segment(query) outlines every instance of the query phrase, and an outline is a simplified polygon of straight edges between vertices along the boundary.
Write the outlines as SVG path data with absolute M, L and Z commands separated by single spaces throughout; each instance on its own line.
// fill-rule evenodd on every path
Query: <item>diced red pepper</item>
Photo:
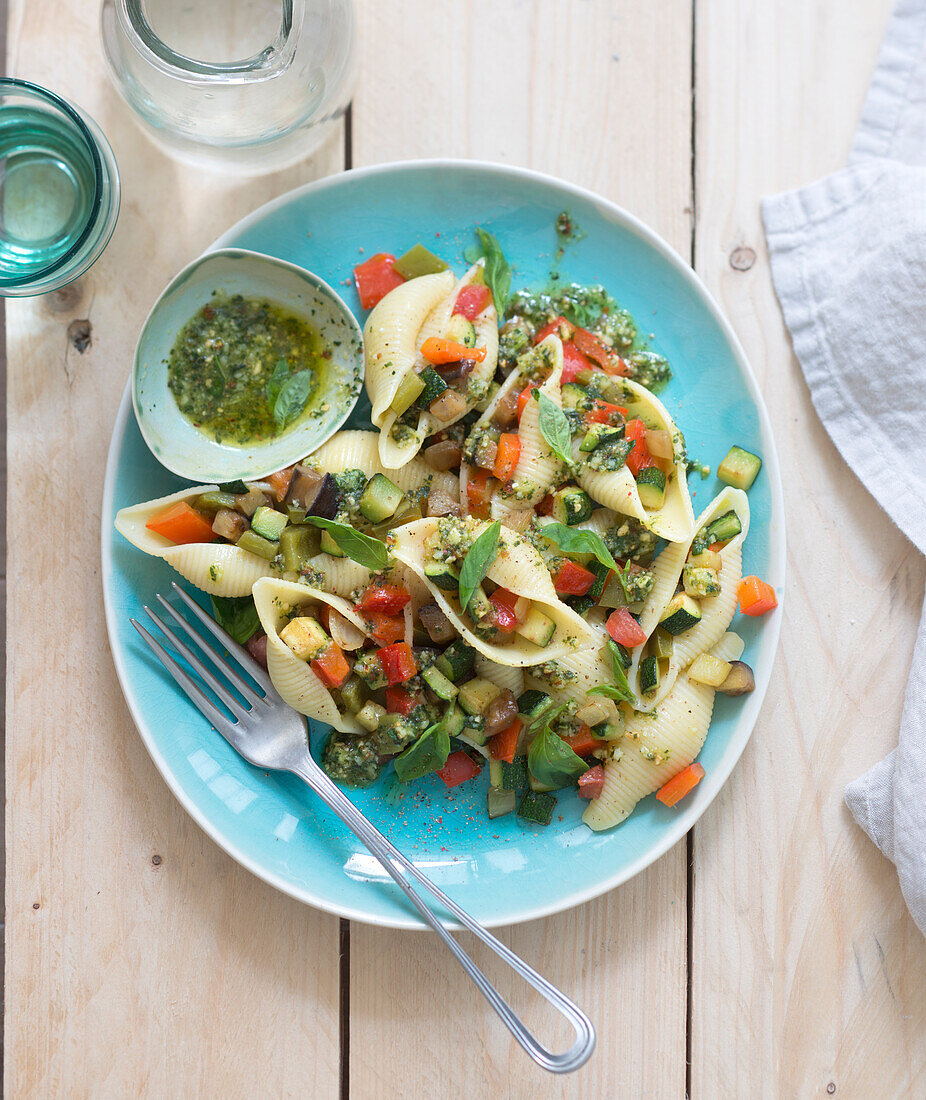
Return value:
M 597 764 L 578 777 L 578 788 L 580 797 L 591 800 L 599 797 L 603 790 L 605 779 L 604 770 L 602 764 Z
M 502 433 L 499 439 L 493 473 L 499 481 L 506 482 L 511 480 L 520 458 L 521 448 L 521 439 L 516 433 Z
M 417 665 L 411 646 L 405 642 L 397 642 L 379 650 L 378 654 L 387 684 L 393 685 L 405 682 L 417 673 Z
M 488 518 L 488 484 L 490 476 L 489 471 L 479 468 L 475 468 L 471 470 L 467 485 L 467 500 L 469 513 L 478 518 Z
M 395 713 L 406 717 L 422 702 L 421 697 L 400 686 L 388 686 L 385 690 L 385 696 L 386 708 L 389 713 Z
M 364 612 L 380 612 L 390 616 L 398 614 L 408 603 L 410 599 L 409 591 L 399 586 L 390 584 L 375 584 L 367 587 L 362 594 L 356 605 L 357 610 Z
M 740 582 L 738 590 L 739 606 L 742 613 L 751 616 L 759 616 L 777 607 L 777 599 L 773 588 L 755 575 L 743 577 Z
M 512 633 L 520 623 L 517 607 L 518 603 L 522 598 L 507 589 L 500 588 L 491 594 L 489 600 L 493 608 L 492 623 L 504 633 Z
M 645 443 L 645 426 L 642 420 L 636 418 L 627 421 L 625 428 L 625 438 L 634 441 L 635 445 L 626 458 L 626 465 L 635 477 L 642 468 L 656 465 L 655 461 L 648 450 Z
M 204 543 L 213 541 L 216 537 L 210 522 L 186 502 L 180 501 L 152 517 L 145 523 L 147 528 L 177 544 Z
M 535 334 L 533 342 L 536 345 L 550 335 L 556 333 L 564 342 L 569 340 L 575 330 L 575 326 L 564 317 L 559 316 L 542 328 Z
M 454 304 L 453 314 L 463 316 L 472 321 L 487 307 L 491 298 L 491 291 L 485 284 L 469 284 L 461 289 Z
M 519 422 L 529 401 L 532 400 L 532 393 L 533 389 L 538 388 L 537 383 L 531 381 L 518 396 L 517 407 L 517 415 Z
M 512 762 L 514 758 L 522 725 L 521 719 L 517 716 L 511 725 L 492 737 L 488 743 L 488 750 L 493 759 Z
M 386 253 L 378 253 L 354 268 L 354 279 L 363 310 L 371 309 L 392 290 L 406 280 L 393 268 L 397 257 Z
M 318 607 L 317 616 L 319 622 L 327 634 L 331 634 L 330 620 L 332 609 L 330 605 L 326 604 L 322 604 Z
M 593 365 L 587 357 L 571 342 L 563 344 L 563 354 L 564 362 L 562 376 L 562 383 L 573 382 L 581 371 L 593 369 Z
M 452 788 L 475 777 L 481 770 L 480 766 L 474 762 L 466 752 L 461 750 L 450 754 L 443 768 L 436 773 L 443 781 L 448 788 Z
M 597 363 L 603 368 L 607 369 L 611 367 L 612 352 L 597 336 L 587 330 L 577 327 L 573 337 L 574 343 L 583 354 Z
M 623 607 L 615 610 L 609 617 L 606 623 L 606 629 L 611 638 L 617 643 L 631 649 L 646 642 L 647 635 L 627 609 Z
M 595 575 L 589 570 L 582 566 L 567 559 L 559 568 L 554 578 L 554 584 L 556 592 L 561 595 L 585 595 L 595 580 Z
M 554 498 L 552 494 L 546 494 L 537 505 L 535 509 L 538 516 L 547 516 L 551 515 L 554 502 Z
M 590 423 L 598 423 L 620 425 L 628 413 L 626 408 L 597 399 L 594 407 L 585 412 L 585 420 Z
M 590 727 L 586 724 L 581 724 L 575 733 L 563 738 L 576 754 L 583 757 L 590 755 L 595 749 L 601 747 L 601 742 L 594 736 Z
M 325 649 L 314 659 L 310 662 L 310 666 L 326 685 L 333 688 L 340 688 L 350 676 L 350 666 L 341 649 L 333 642 L 329 642 Z
M 406 625 L 404 615 L 400 614 L 394 616 L 379 612 L 367 612 L 364 616 L 368 623 L 370 636 L 376 641 L 383 645 L 389 645 L 404 639 Z

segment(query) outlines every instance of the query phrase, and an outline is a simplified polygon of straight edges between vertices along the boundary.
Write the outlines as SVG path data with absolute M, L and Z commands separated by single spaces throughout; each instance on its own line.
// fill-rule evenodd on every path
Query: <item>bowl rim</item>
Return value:
M 158 312 L 168 297 L 183 286 L 194 273 L 211 262 L 224 259 L 243 260 L 258 267 L 266 265 L 280 268 L 298 276 L 315 291 L 329 297 L 343 316 L 357 340 L 357 357 L 352 379 L 356 384 L 356 392 L 352 400 L 346 403 L 342 415 L 336 416 L 332 422 L 329 433 L 312 442 L 308 449 L 304 441 L 305 433 L 293 432 L 291 462 L 297 462 L 308 453 L 322 445 L 341 428 L 355 407 L 362 391 L 364 370 L 362 328 L 352 310 L 332 286 L 319 275 L 300 265 L 254 250 L 235 246 L 219 247 L 211 246 L 181 269 L 160 292 L 148 312 L 136 338 L 131 374 L 129 380 L 133 409 L 140 432 L 153 457 L 169 471 L 193 483 L 207 484 L 214 480 L 232 481 L 240 477 L 254 481 L 291 463 L 276 460 L 265 469 L 256 459 L 264 448 L 281 444 L 286 434 L 241 451 L 250 455 L 251 463 L 245 473 L 223 473 L 217 480 L 188 472 L 190 468 L 167 453 L 159 454 L 154 449 L 154 434 L 146 424 L 144 404 L 138 392 L 141 369 L 140 350 L 144 339 Z M 229 452 L 204 433 L 199 433 L 207 450 L 214 448 L 224 455 Z M 175 402 L 170 415 L 184 418 Z
M 769 416 L 756 378 L 737 336 L 699 275 L 666 241 L 633 214 L 595 192 L 538 170 L 454 157 L 390 162 L 341 172 L 295 188 L 255 209 L 217 238 L 209 249 L 219 249 L 263 217 L 298 197 L 331 186 L 344 179 L 416 171 L 469 169 L 541 183 L 595 204 L 652 247 L 686 281 L 725 336 L 756 408 L 765 453 L 763 459 L 768 476 L 773 520 L 769 528 L 770 567 L 780 578 L 779 606 L 763 626 L 770 639 L 771 659 L 756 672 L 756 688 L 727 748 L 721 766 L 707 774 L 698 787 L 700 797 L 667 825 L 661 839 L 643 854 L 590 887 L 520 912 L 482 919 L 483 926 L 491 928 L 520 924 L 572 909 L 605 894 L 628 881 L 657 861 L 683 837 L 713 802 L 739 760 L 751 736 L 766 696 L 777 654 L 786 594 L 787 570 L 784 500 L 780 466 Z M 370 925 L 415 931 L 429 931 L 415 916 L 376 915 L 334 903 L 313 891 L 310 884 L 299 886 L 262 867 L 215 827 L 204 812 L 174 783 L 169 766 L 149 734 L 133 693 L 131 680 L 120 651 L 112 642 L 116 635 L 116 612 L 109 595 L 113 564 L 110 546 L 111 534 L 105 521 L 113 512 L 118 453 L 123 441 L 128 416 L 130 379 L 120 405 L 107 458 L 101 526 L 103 590 L 108 635 L 120 685 L 138 731 L 172 793 L 205 833 L 238 863 L 285 894 L 325 912 Z M 461 930 L 457 922 L 447 922 L 448 929 Z

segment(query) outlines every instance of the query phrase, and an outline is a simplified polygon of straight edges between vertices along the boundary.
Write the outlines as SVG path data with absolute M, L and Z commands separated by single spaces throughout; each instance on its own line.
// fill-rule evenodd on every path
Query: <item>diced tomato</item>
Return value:
M 546 494 L 536 506 L 535 510 L 538 516 L 547 516 L 551 515 L 554 501 L 554 498 L 552 494 Z
M 379 612 L 389 615 L 396 615 L 406 606 L 410 599 L 410 594 L 406 589 L 390 584 L 369 585 L 364 591 L 356 605 L 357 610 L 364 612 Z
M 774 589 L 755 575 L 743 577 L 738 587 L 739 606 L 742 613 L 751 616 L 760 616 L 777 607 L 777 599 Z
M 611 638 L 617 643 L 631 649 L 646 642 L 647 635 L 627 609 L 623 607 L 612 612 L 606 623 L 606 629 Z
M 597 399 L 593 408 L 585 412 L 585 420 L 590 423 L 599 423 L 620 425 L 627 413 L 626 408 Z
M 487 746 L 490 754 L 494 759 L 504 761 L 513 762 L 522 725 L 521 719 L 517 716 L 510 726 L 501 731 L 490 739 Z
M 521 448 L 521 442 L 519 436 L 514 433 L 502 433 L 499 439 L 493 473 L 498 480 L 504 482 L 511 480 L 520 458 Z
M 422 702 L 421 697 L 400 686 L 388 686 L 385 690 L 385 699 L 387 712 L 407 716 Z
M 393 685 L 405 682 L 417 673 L 417 665 L 411 646 L 405 642 L 396 642 L 379 650 L 378 654 L 387 684 Z
M 325 649 L 314 659 L 310 662 L 310 666 L 313 670 L 329 687 L 337 688 L 343 685 L 350 675 L 350 666 L 341 649 L 333 642 L 329 642 Z
M 611 350 L 596 336 L 587 330 L 577 327 L 573 337 L 573 341 L 580 352 L 606 369 L 611 368 Z
M 331 630 L 330 625 L 330 620 L 332 609 L 330 605 L 326 604 L 321 604 L 318 609 L 317 614 L 318 621 L 326 632 L 330 634 Z
M 656 792 L 656 797 L 667 806 L 673 806 L 688 794 L 698 784 L 705 774 L 705 770 L 701 764 L 695 762 L 685 768 L 665 784 Z
M 563 739 L 573 750 L 577 755 L 585 757 L 589 755 L 597 748 L 601 747 L 601 742 L 594 736 L 590 727 L 586 724 L 581 724 L 576 732 Z
M 484 347 L 470 347 L 452 340 L 435 337 L 429 337 L 422 345 L 420 350 L 422 355 L 433 365 L 440 365 L 459 362 L 463 360 L 481 362 L 485 357 L 488 350 Z
M 532 400 L 532 393 L 533 389 L 538 388 L 537 383 L 533 382 L 527 385 L 523 391 L 519 394 L 517 404 L 517 415 L 519 422 L 529 401 Z
M 376 641 L 383 645 L 390 645 L 404 638 L 406 625 L 404 614 L 390 615 L 380 612 L 367 612 L 364 616 L 369 624 L 369 635 Z
M 402 284 L 405 280 L 394 268 L 396 257 L 386 253 L 378 253 L 354 268 L 354 279 L 363 310 L 371 309 L 394 288 Z
M 595 580 L 595 576 L 591 571 L 580 565 L 567 559 L 559 568 L 554 578 L 554 584 L 556 592 L 561 595 L 585 595 Z
M 469 284 L 461 289 L 454 304 L 453 314 L 462 315 L 472 322 L 487 306 L 491 298 L 491 291 L 485 284 Z
M 213 541 L 216 536 L 209 521 L 186 502 L 179 501 L 149 519 L 146 524 L 146 528 L 177 544 L 203 543 Z
M 519 615 L 519 611 L 525 609 L 529 601 L 504 588 L 499 588 L 488 597 L 493 609 L 492 622 L 504 633 L 512 633 L 523 620 L 523 616 Z
M 626 465 L 635 477 L 641 469 L 656 465 L 655 461 L 648 451 L 645 442 L 645 426 L 642 420 L 636 418 L 627 421 L 625 428 L 625 438 L 635 441 L 635 445 L 626 458 Z
M 597 764 L 578 777 L 578 792 L 580 797 L 591 800 L 597 798 L 601 795 L 605 781 L 604 770 L 601 764 Z
M 569 340 L 575 330 L 575 326 L 564 317 L 559 316 L 538 331 L 535 335 L 533 341 L 535 345 L 539 344 L 543 340 L 550 335 L 556 333 L 564 342 Z
M 461 750 L 450 754 L 443 768 L 436 773 L 443 781 L 448 788 L 452 788 L 475 777 L 481 770 L 480 766 L 473 761 L 466 752 Z
M 573 382 L 580 371 L 593 369 L 593 365 L 589 360 L 573 343 L 568 342 L 563 345 L 563 354 L 564 362 L 562 376 L 562 383 Z
M 470 514 L 478 518 L 487 518 L 489 501 L 488 496 L 488 484 L 490 476 L 489 471 L 480 468 L 476 468 L 471 471 L 467 484 L 467 494 L 468 510 Z

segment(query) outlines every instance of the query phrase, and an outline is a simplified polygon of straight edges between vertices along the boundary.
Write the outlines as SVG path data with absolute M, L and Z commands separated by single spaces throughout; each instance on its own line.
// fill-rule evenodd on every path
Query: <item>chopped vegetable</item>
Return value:
M 584 757 L 590 755 L 594 750 L 600 747 L 600 741 L 593 733 L 591 728 L 586 724 L 581 724 L 575 733 L 563 738 L 577 756 Z
M 398 586 L 390 584 L 372 584 L 365 589 L 356 605 L 357 610 L 364 612 L 381 612 L 387 615 L 396 615 L 407 605 L 411 597 L 407 590 Z
M 605 780 L 603 765 L 597 764 L 578 777 L 579 797 L 591 800 L 599 797 L 603 789 Z
M 363 310 L 370 310 L 393 289 L 406 281 L 394 268 L 396 260 L 393 255 L 379 252 L 354 268 L 354 280 Z
M 597 336 L 583 328 L 577 327 L 574 333 L 573 340 L 576 347 L 583 355 L 594 361 L 609 372 L 616 373 L 613 366 L 611 349 L 606 346 Z
M 294 474 L 295 466 L 291 466 L 266 476 L 262 480 L 270 485 L 278 502 L 282 502 L 288 493 Z
M 499 439 L 494 467 L 494 475 L 499 481 L 506 482 L 512 479 L 520 457 L 521 449 L 520 437 L 513 433 L 503 433 Z
M 490 755 L 496 760 L 510 762 L 514 760 L 518 742 L 523 723 L 519 717 L 515 717 L 511 724 L 504 729 L 494 735 L 488 745 Z
M 509 590 L 503 588 L 499 588 L 488 598 L 493 608 L 494 624 L 505 633 L 509 633 L 515 630 L 525 619 L 530 609 L 530 600 L 519 596 Z
M 491 292 L 488 287 L 483 284 L 469 284 L 461 289 L 457 297 L 453 311 L 453 315 L 462 315 L 472 322 L 487 307 L 491 299 Z
M 465 751 L 461 750 L 450 754 L 445 764 L 437 773 L 448 788 L 452 788 L 475 777 L 481 770 L 479 765 L 475 763 Z
M 405 632 L 405 619 L 402 614 L 390 615 L 380 612 L 369 612 L 364 615 L 369 625 L 369 633 L 371 637 L 382 645 L 390 645 L 403 639 Z
M 646 429 L 642 419 L 632 419 L 626 422 L 625 431 L 625 438 L 629 440 L 634 441 L 635 445 L 628 455 L 625 461 L 628 468 L 635 477 L 641 469 L 655 465 L 654 461 L 646 446 L 645 439 Z
M 732 664 L 706 653 L 700 653 L 690 665 L 688 672 L 689 680 L 716 688 L 720 687 L 726 680 L 731 670 Z
M 385 694 L 386 708 L 387 712 L 407 716 L 421 703 L 421 698 L 401 686 L 391 685 L 386 687 Z
M 586 568 L 567 559 L 562 564 L 554 576 L 554 585 L 557 593 L 561 595 L 585 595 L 595 581 L 595 574 Z
M 607 424 L 616 423 L 620 425 L 627 413 L 627 409 L 623 407 L 597 399 L 593 407 L 585 413 L 586 422 Z
M 394 271 L 404 279 L 409 280 L 426 275 L 439 273 L 447 269 L 448 265 L 445 261 L 436 256 L 420 243 L 416 243 L 415 245 L 394 262 Z
M 207 518 L 201 515 L 186 502 L 180 501 L 149 519 L 146 524 L 146 528 L 178 544 L 203 543 L 211 542 L 216 537 L 212 525 Z
M 739 584 L 738 593 L 740 611 L 744 614 L 751 616 L 759 616 L 777 607 L 777 599 L 773 588 L 755 575 L 744 577 Z
M 696 762 L 689 765 L 666 783 L 656 792 L 656 797 L 668 807 L 672 807 L 694 789 L 705 774 L 705 770 L 701 764 Z
M 461 360 L 468 360 L 480 362 L 485 358 L 487 348 L 470 348 L 463 344 L 437 337 L 429 337 L 423 344 L 420 350 L 422 355 L 431 363 L 436 365 L 457 362 Z
M 588 358 L 572 343 L 567 342 L 563 346 L 563 361 L 562 384 L 574 382 L 580 373 L 592 369 L 592 365 Z
M 490 475 L 487 470 L 477 469 L 472 471 L 467 483 L 467 497 L 469 513 L 478 518 L 488 518 L 488 510 L 490 494 L 489 489 L 489 481 Z
M 730 672 L 726 678 L 717 690 L 726 695 L 737 696 L 749 693 L 755 690 L 755 681 L 752 669 L 745 663 L 741 661 L 732 661 L 730 665 Z
M 552 818 L 552 814 L 556 804 L 556 797 L 549 793 L 530 790 L 525 793 L 518 808 L 517 814 L 522 820 L 541 825 L 548 825 Z
M 643 644 L 647 638 L 646 633 L 626 608 L 622 607 L 615 610 L 609 617 L 606 623 L 606 630 L 615 643 L 631 648 Z
M 379 650 L 378 655 L 387 684 L 392 686 L 406 681 L 417 673 L 417 664 L 411 646 L 405 642 L 397 642 Z
M 517 416 L 519 421 L 528 403 L 532 398 L 532 392 L 535 387 L 535 383 L 529 383 L 518 396 L 517 401 Z
M 311 668 L 329 687 L 338 688 L 349 678 L 351 669 L 341 649 L 334 642 L 330 642 L 310 663 Z

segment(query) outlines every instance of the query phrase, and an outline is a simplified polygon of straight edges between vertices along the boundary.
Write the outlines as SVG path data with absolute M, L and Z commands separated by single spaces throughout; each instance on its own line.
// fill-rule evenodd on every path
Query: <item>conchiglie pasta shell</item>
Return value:
M 687 542 L 694 534 L 694 518 L 687 483 L 687 470 L 680 435 L 673 420 L 658 398 L 643 387 L 628 379 L 621 379 L 619 384 L 623 391 L 621 401 L 628 409 L 629 418 L 639 417 L 647 424 L 667 431 L 673 441 L 675 452 L 675 466 L 668 482 L 665 502 L 662 508 L 650 511 L 642 506 L 633 475 L 626 466 L 616 471 L 596 471 L 583 464 L 579 468 L 577 479 L 581 487 L 597 502 L 623 514 L 636 518 L 648 529 L 669 542 Z
M 340 597 L 348 597 L 356 589 L 367 585 L 375 574 L 366 567 L 346 557 L 340 558 L 325 554 L 319 554 L 309 560 L 308 564 L 310 568 L 320 574 L 323 579 L 321 583 L 325 591 Z
M 202 543 L 178 545 L 146 528 L 146 522 L 178 501 L 193 502 L 204 492 L 218 490 L 216 485 L 190 487 L 161 498 L 122 509 L 118 513 L 114 522 L 116 529 L 131 543 L 146 553 L 164 560 L 194 586 L 212 595 L 227 597 L 238 597 L 249 595 L 255 582 L 262 577 L 280 577 L 280 572 L 273 569 L 265 559 L 227 543 Z
M 430 478 L 431 486 L 442 490 L 452 497 L 456 497 L 460 489 L 457 475 L 446 471 L 434 472 L 422 458 L 413 458 L 399 469 L 387 468 L 380 460 L 378 442 L 380 433 L 369 431 L 347 430 L 339 432 L 305 459 L 306 463 L 323 472 L 339 473 L 349 469 L 362 469 L 369 478 L 379 473 L 387 477 L 406 493 L 420 487 Z
M 253 595 L 260 622 L 267 636 L 267 655 L 268 671 L 275 688 L 285 702 L 301 713 L 344 732 L 357 734 L 365 732 L 351 713 L 340 711 L 330 691 L 312 670 L 309 664 L 296 657 L 279 635 L 288 611 L 295 607 L 327 603 L 361 630 L 362 624 L 347 601 L 301 584 L 264 578 L 254 585 Z
M 502 646 L 491 644 L 479 638 L 461 616 L 459 599 L 429 583 L 424 573 L 425 542 L 438 528 L 438 519 L 423 519 L 396 529 L 393 553 L 397 559 L 410 567 L 426 584 L 434 600 L 468 644 L 497 664 L 521 667 L 561 657 L 594 644 L 595 634 L 583 619 L 557 597 L 551 578 L 535 549 L 503 527 L 499 542 L 499 553 L 486 574 L 489 580 L 535 602 L 556 623 L 556 632 L 548 646 L 541 648 L 518 636 L 509 644 Z M 488 527 L 487 523 L 477 523 L 476 536 Z
M 524 692 L 524 671 L 520 668 L 500 665 L 477 652 L 475 660 L 475 671 L 477 676 L 488 680 L 503 689 L 510 690 L 517 699 Z

